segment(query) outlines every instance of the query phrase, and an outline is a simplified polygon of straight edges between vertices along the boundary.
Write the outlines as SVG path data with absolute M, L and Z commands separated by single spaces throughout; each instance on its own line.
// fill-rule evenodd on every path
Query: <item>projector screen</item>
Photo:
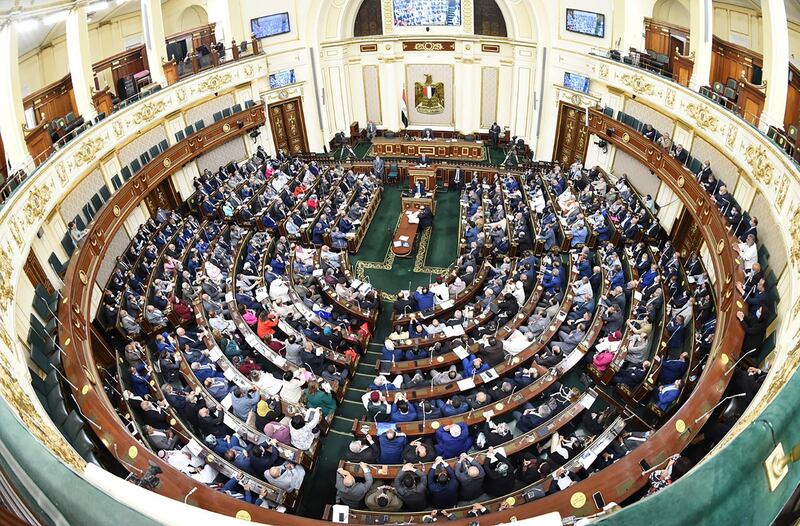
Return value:
M 566 11 L 566 28 L 568 31 L 587 35 L 597 37 L 603 38 L 605 31 L 605 15 L 598 13 L 584 11 L 568 8 Z
M 289 13 L 285 12 L 251 19 L 251 31 L 258 39 L 288 33 L 290 32 Z
M 573 73 L 565 72 L 563 85 L 567 88 L 585 93 L 588 93 L 589 89 L 589 77 Z
M 461 0 L 393 0 L 393 17 L 395 26 L 461 26 Z

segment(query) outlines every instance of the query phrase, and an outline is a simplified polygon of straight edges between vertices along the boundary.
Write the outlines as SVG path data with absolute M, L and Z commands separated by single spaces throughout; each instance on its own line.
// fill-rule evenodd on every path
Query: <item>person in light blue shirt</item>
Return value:
M 588 235 L 588 231 L 583 221 L 580 221 L 573 227 L 571 233 L 572 233 L 571 248 L 575 248 L 579 245 L 585 245 Z

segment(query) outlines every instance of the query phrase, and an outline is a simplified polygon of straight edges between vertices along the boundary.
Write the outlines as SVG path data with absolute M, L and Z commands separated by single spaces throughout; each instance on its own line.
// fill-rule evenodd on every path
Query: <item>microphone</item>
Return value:
M 754 348 L 749 351 L 745 353 L 732 365 L 728 368 L 724 374 L 724 376 L 727 376 L 733 370 L 734 370 L 737 365 L 748 355 L 758 350 L 758 348 Z
M 189 497 L 190 496 L 195 492 L 196 492 L 198 488 L 197 487 L 193 487 L 185 496 L 183 500 L 184 504 L 186 504 Z
M 693 424 L 697 424 L 701 420 L 712 412 L 718 407 L 728 400 L 746 395 L 746 393 L 740 393 L 723 398 L 720 402 L 704 413 L 698 417 L 693 421 Z

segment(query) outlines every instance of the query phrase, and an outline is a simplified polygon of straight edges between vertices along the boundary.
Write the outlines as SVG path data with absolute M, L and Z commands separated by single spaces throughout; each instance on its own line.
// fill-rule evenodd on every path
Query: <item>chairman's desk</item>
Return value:
M 442 158 L 465 161 L 479 161 L 485 159 L 485 148 L 483 142 L 468 142 L 470 141 L 436 139 L 427 141 L 421 140 L 408 140 L 401 138 L 393 138 L 377 137 L 372 140 L 373 154 L 388 157 L 412 158 L 418 159 L 424 154 L 430 158 Z

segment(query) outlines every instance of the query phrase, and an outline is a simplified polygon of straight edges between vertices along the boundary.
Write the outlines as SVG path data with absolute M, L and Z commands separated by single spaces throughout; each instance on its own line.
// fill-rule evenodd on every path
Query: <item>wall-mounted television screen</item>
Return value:
M 589 89 L 589 77 L 569 72 L 565 72 L 563 85 L 567 88 L 584 93 L 588 93 Z
M 296 83 L 295 73 L 295 69 L 290 69 L 270 74 L 269 79 L 270 88 L 274 89 Z
M 288 33 L 290 32 L 289 12 L 285 12 L 251 19 L 251 32 L 256 38 L 260 39 L 272 36 Z
M 566 13 L 566 30 L 573 32 L 603 38 L 605 33 L 605 15 L 598 13 L 567 8 Z
M 393 17 L 395 26 L 461 26 L 461 0 L 393 0 Z

